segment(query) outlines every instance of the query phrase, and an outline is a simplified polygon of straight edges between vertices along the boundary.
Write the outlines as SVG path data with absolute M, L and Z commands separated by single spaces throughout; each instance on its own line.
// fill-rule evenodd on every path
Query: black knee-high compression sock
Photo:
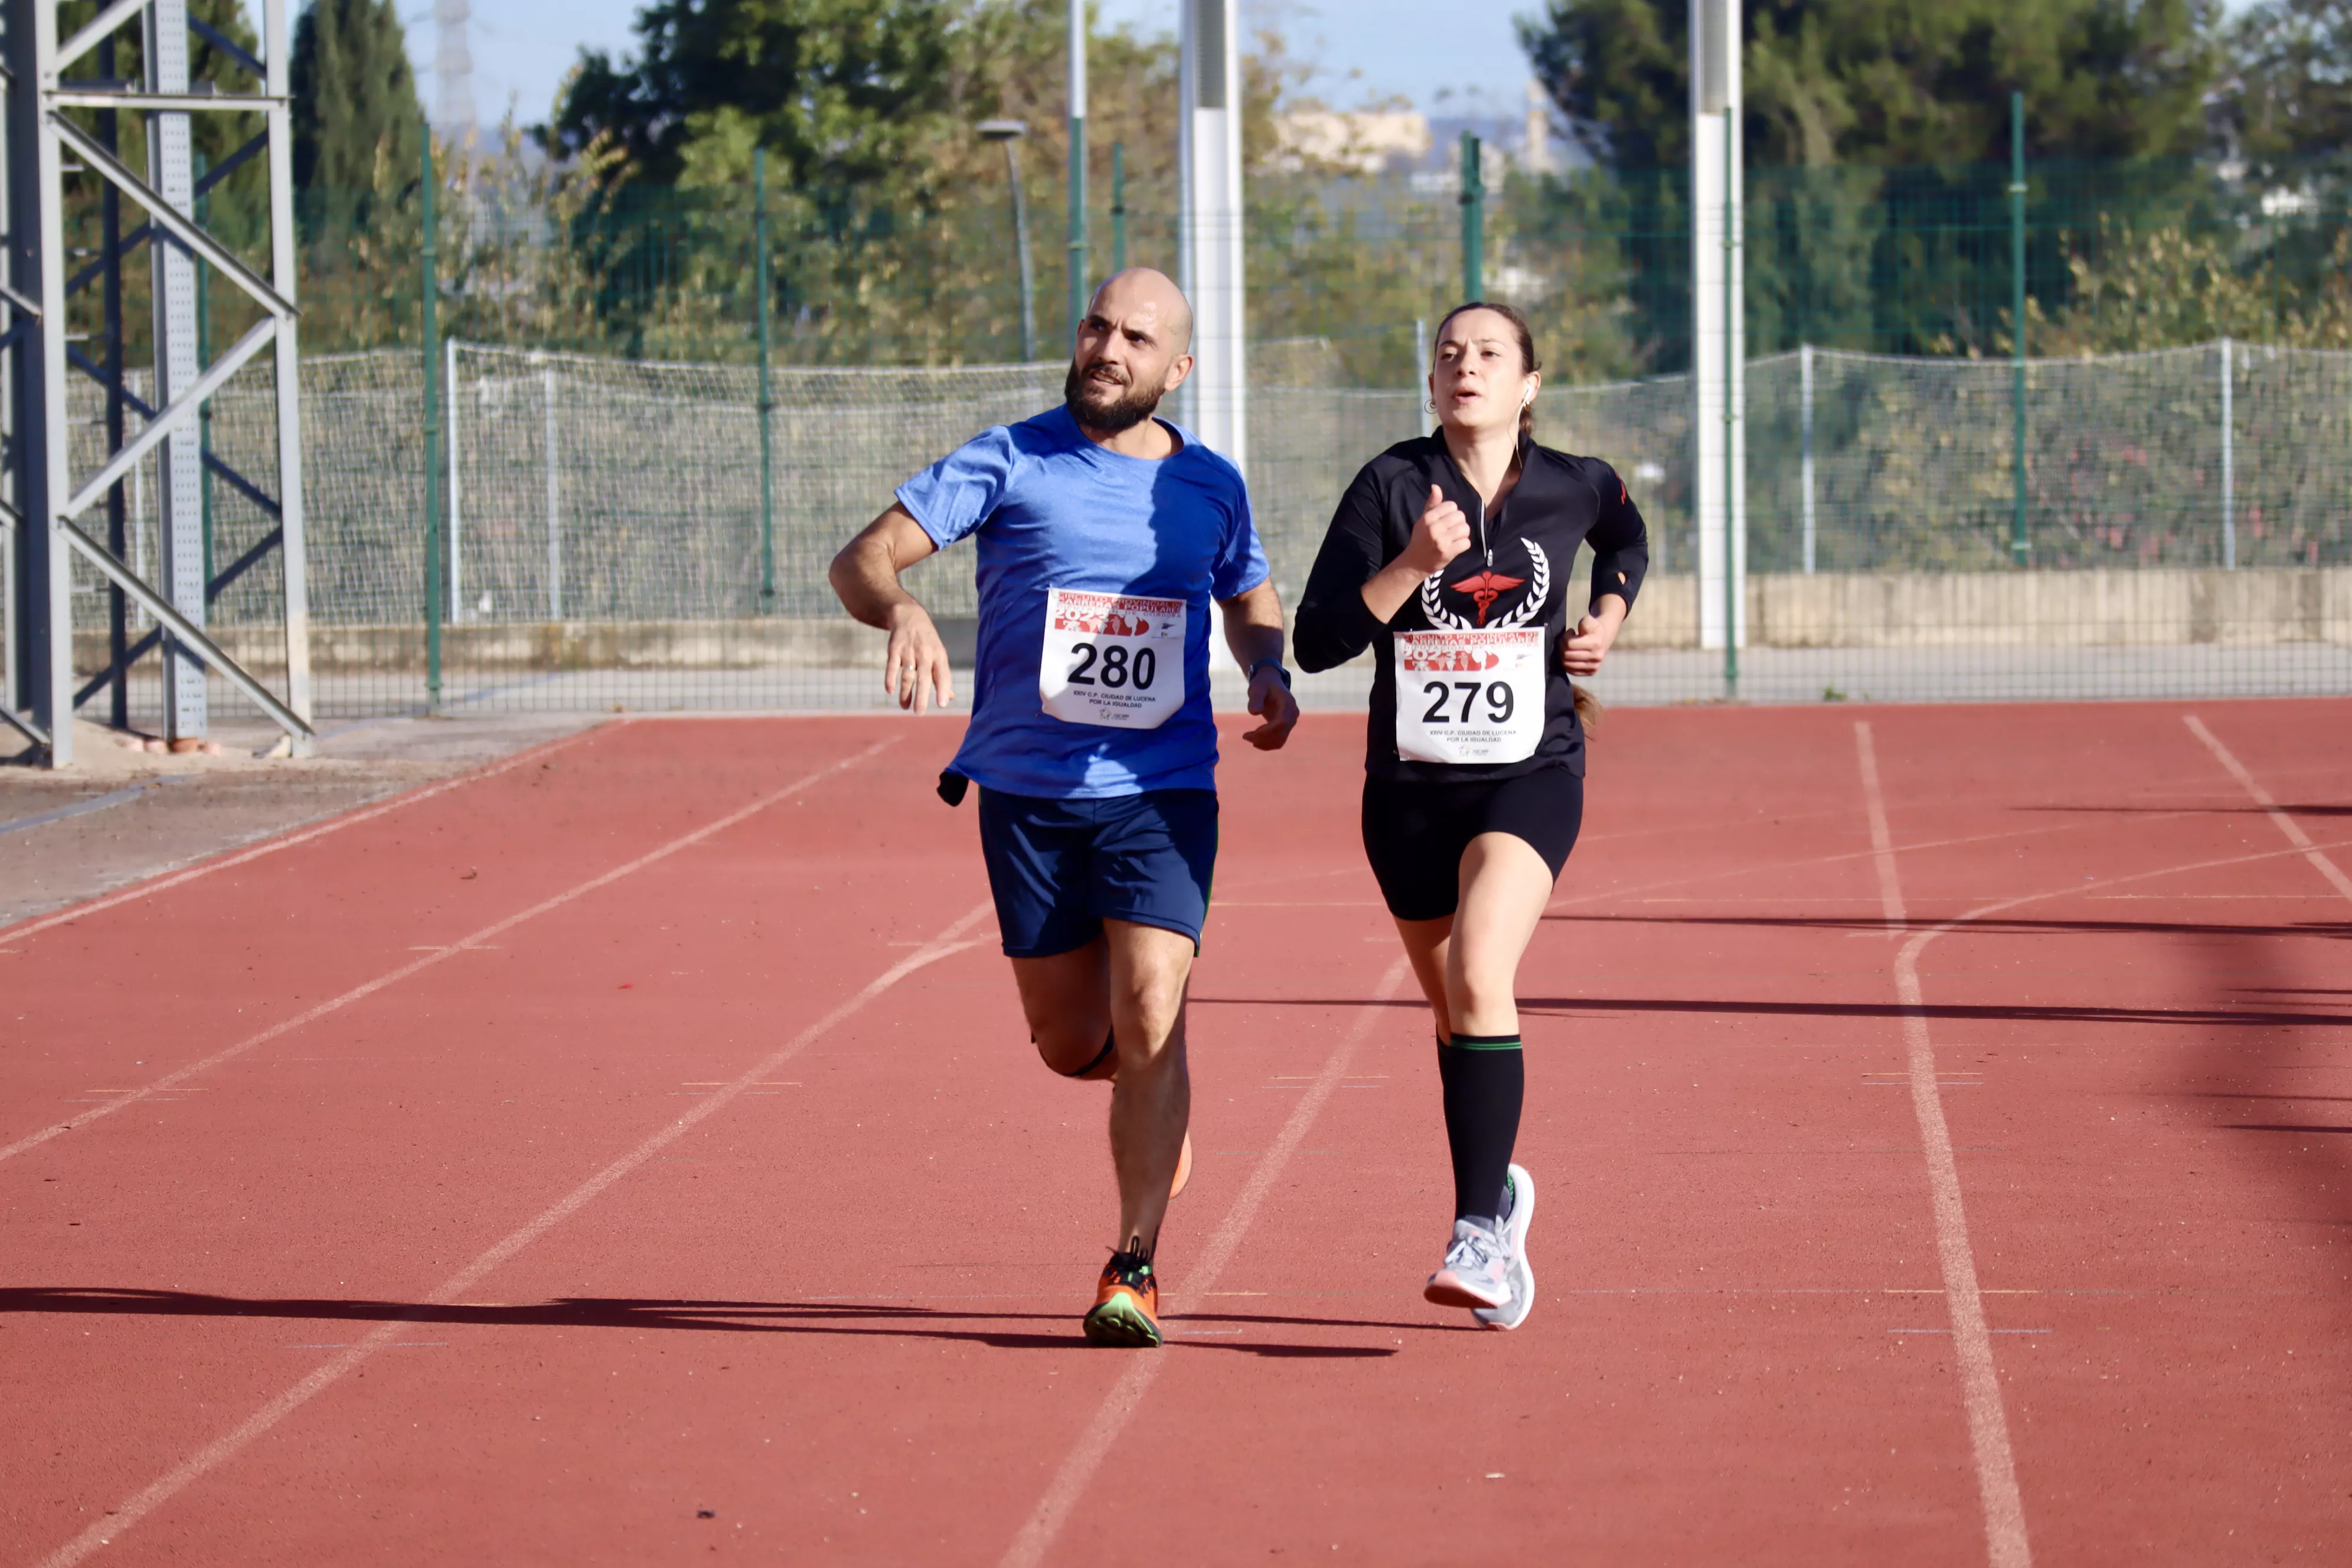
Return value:
M 1520 1119 L 1524 1091 L 1524 1062 L 1520 1037 L 1456 1035 L 1438 1051 L 1444 1109 L 1454 1180 L 1456 1217 L 1476 1217 L 1492 1223 L 1497 1216 Z

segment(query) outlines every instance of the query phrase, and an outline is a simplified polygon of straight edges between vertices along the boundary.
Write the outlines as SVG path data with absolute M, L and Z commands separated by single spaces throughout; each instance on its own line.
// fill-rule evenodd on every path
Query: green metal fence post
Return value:
M 772 496 L 772 400 L 771 376 L 771 289 L 764 149 L 754 150 L 755 205 L 755 288 L 756 295 L 761 551 L 761 609 L 772 610 L 775 598 L 775 564 Z
M 1738 569 L 1739 497 L 1742 471 L 1738 462 L 1736 428 L 1743 369 L 1738 316 L 1739 187 L 1742 175 L 1738 140 L 1741 118 L 1736 107 L 1727 107 L 1723 114 L 1726 136 L 1724 222 L 1724 338 L 1725 342 L 1724 421 L 1725 485 L 1724 489 L 1725 677 L 1727 700 L 1737 700 L 1738 690 L 1741 576 Z
M 426 658 L 426 711 L 438 714 L 442 689 L 443 547 L 439 499 L 441 428 L 438 387 L 441 372 L 439 337 L 436 320 L 437 272 L 435 167 L 429 129 L 422 142 L 422 305 L 424 410 L 425 593 Z
M 1112 171 L 1112 203 L 1110 210 L 1112 221 L 1112 269 L 1114 273 L 1126 269 L 1128 245 L 1128 210 L 1125 199 L 1124 142 L 1115 141 L 1111 151 Z
M 1461 177 L 1463 298 L 1465 301 L 1480 299 L 1483 293 L 1483 199 L 1485 193 L 1481 174 L 1481 142 L 1475 132 L 1465 131 L 1461 138 Z
M 2026 253 L 2025 209 L 2024 102 L 2021 91 L 2011 92 L 2011 179 L 2010 184 L 2012 273 L 2013 421 L 2013 515 L 2011 545 L 2014 563 L 2021 568 L 2028 563 L 2031 544 L 2028 528 L 2026 446 L 2027 418 Z

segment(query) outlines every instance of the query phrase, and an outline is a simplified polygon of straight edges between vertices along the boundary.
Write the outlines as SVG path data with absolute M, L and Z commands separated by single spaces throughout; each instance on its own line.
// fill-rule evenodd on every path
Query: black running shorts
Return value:
M 1453 914 L 1457 907 L 1460 858 L 1473 838 L 1484 833 L 1501 832 L 1519 837 L 1538 852 L 1557 879 L 1577 839 L 1583 804 L 1583 779 L 1563 765 L 1550 765 L 1512 777 L 1461 783 L 1423 783 L 1367 775 L 1362 804 L 1362 833 L 1368 858 L 1392 916 L 1405 920 L 1432 920 Z

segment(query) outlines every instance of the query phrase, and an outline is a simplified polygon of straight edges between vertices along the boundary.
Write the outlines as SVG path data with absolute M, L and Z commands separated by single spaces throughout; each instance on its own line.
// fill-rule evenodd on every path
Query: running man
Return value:
M 1578 835 L 1582 810 L 1587 695 L 1569 678 L 1596 673 L 1633 604 L 1646 565 L 1645 524 L 1608 464 L 1538 447 L 1531 437 L 1540 368 L 1526 319 L 1510 306 L 1459 305 L 1440 325 L 1429 389 L 1440 433 L 1397 445 L 1364 467 L 1341 500 L 1302 595 L 1296 626 L 1301 667 L 1318 671 L 1380 647 L 1370 704 L 1361 826 L 1368 858 L 1433 1012 L 1455 1200 L 1451 1245 L 1423 1294 L 1496 1328 L 1516 1329 L 1532 1308 L 1535 1284 L 1526 1242 L 1536 1203 L 1533 1178 L 1512 1160 L 1526 1081 L 1515 993 L 1517 970 Z M 1588 611 L 1570 624 L 1570 572 L 1581 544 L 1595 552 Z
M 1154 411 L 1192 371 L 1190 305 L 1164 274 L 1134 268 L 1104 283 L 1079 328 L 1061 407 L 981 435 L 898 488 L 896 502 L 835 558 L 830 581 L 853 617 L 887 631 L 886 689 L 915 713 L 954 698 L 948 654 L 929 616 L 898 582 L 906 569 L 961 538 L 977 537 L 979 613 L 973 715 L 940 791 L 953 805 L 977 782 L 981 838 L 1004 947 L 1039 1057 L 1066 1078 L 1113 1079 L 1108 1132 L 1120 1196 L 1118 1237 L 1083 1331 L 1097 1345 L 1158 1346 L 1156 1245 L 1165 1210 L 1190 1155 L 1184 999 L 1207 910 L 1217 844 L 1216 737 L 1209 693 L 1209 601 L 1217 601 L 1227 646 L 1249 678 L 1249 710 L 1264 721 L 1243 738 L 1264 751 L 1281 748 L 1298 718 L 1283 659 L 1283 618 L 1238 468 Z

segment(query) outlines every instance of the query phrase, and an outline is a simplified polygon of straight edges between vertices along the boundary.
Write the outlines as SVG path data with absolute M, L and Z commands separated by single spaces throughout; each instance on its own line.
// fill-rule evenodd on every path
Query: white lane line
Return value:
M 2013 1454 L 1966 1220 L 1955 1153 L 1944 1110 L 1917 966 L 1917 955 L 1937 932 L 1921 932 L 1898 949 L 1895 965 L 1914 1110 L 1927 1172 L 1941 1270 L 1971 1439 L 1991 1568 L 2029 1568 L 2032 1559 Z M 1899 872 L 1885 824 L 1885 805 L 1867 722 L 1855 723 L 1858 761 L 1877 852 L 1879 880 L 1893 920 L 1901 918 Z
M 42 1560 L 39 1568 L 71 1568 L 236 1455 L 382 1349 L 395 1347 L 397 1335 L 432 1319 L 431 1309 L 454 1303 L 485 1278 L 656 1155 L 915 971 L 980 943 L 960 939 L 993 912 L 992 902 L 976 905 L 920 950 L 908 954 L 735 1079 L 572 1189 L 566 1195 L 486 1251 L 425 1297 L 411 1317 L 388 1321 L 256 1411 L 253 1415 L 121 1505 L 110 1514 Z
M 1219 1274 L 1234 1257 L 1281 1172 L 1340 1082 L 1352 1058 L 1411 973 L 1409 962 L 1402 957 L 1391 965 L 1306 1095 L 1291 1113 L 1189 1272 L 1191 1281 L 1181 1298 L 1187 1309 L 1209 1296 Z M 1036 1568 L 1078 1503 L 1091 1479 L 1169 1358 L 1165 1351 L 1130 1352 L 1129 1363 L 1058 1468 L 1048 1488 L 1001 1560 L 1003 1568 Z
M 1910 1000 L 1920 995 L 1916 961 L 1927 946 L 1938 938 L 1974 922 L 2033 903 L 2084 895 L 2137 883 L 2205 870 L 2235 868 L 2305 853 L 2297 847 L 2179 863 L 1989 902 L 1914 934 L 1898 952 L 1896 962 L 1898 985 L 1906 985 L 1906 1009 L 1921 1005 Z M 1986 1506 L 1990 1543 L 1997 1568 L 2027 1568 L 2031 1554 L 2001 1559 L 1993 1531 L 1995 1514 L 1990 1500 Z M 2020 1553 L 2025 1553 L 2021 1500 L 2018 1500 L 2013 1517 L 2018 1532 L 2014 1543 Z M 1919 1041 L 1927 1040 L 1924 1016 L 1913 1011 L 1906 1019 L 1906 1037 L 1916 1024 Z M 1970 1268 L 1971 1289 L 1979 1325 L 1982 1321 L 1980 1296 L 1990 1293 L 1975 1288 Z M 2011 1500 L 2017 1500 L 2012 1458 L 2005 1467 Z M 1991 1386 L 1993 1415 L 2001 1416 L 1997 1383 Z M 1940 1101 L 1934 1100 L 1930 1090 L 1930 1102 L 1939 1129 L 1942 1125 Z M 2315 849 L 2352 849 L 2352 843 L 2315 847 Z M 1943 1210 L 1937 1209 L 1941 1252 Z M 1948 1167 L 1951 1152 L 1947 1131 L 1945 1148 Z M 1980 1492 L 1984 1490 L 1984 1472 L 1979 1453 Z M 1970 1409 L 1973 1437 L 1976 1406 Z M 1960 1238 L 1965 1257 L 1966 1237 L 1964 1228 Z M 1948 1269 L 1947 1298 L 1952 1298 Z M 2007 1456 L 2004 1421 L 2002 1453 Z M 1952 1307 L 1957 1328 L 1959 1309 Z M 1923 1147 L 1927 1130 L 1922 1120 Z M 1985 1348 L 1990 1371 L 1989 1340 Z M 1915 1113 L 1920 1100 L 1915 1092 Z
M 1866 721 L 1855 723 L 1857 747 L 1882 906 L 1890 936 L 1899 933 L 1907 922 L 1891 836 L 1885 812 L 1871 725 Z
M 57 1123 L 0 1147 L 0 1162 L 26 1152 L 57 1137 L 177 1086 L 257 1047 L 469 950 L 487 945 L 490 939 L 714 836 L 896 743 L 893 737 L 829 764 L 727 816 L 620 866 L 483 928 L 449 947 L 437 949 L 130 1092 L 68 1122 Z
M 2184 715 L 2184 723 L 2222 764 L 2284 836 L 2344 898 L 2352 901 L 2352 877 L 2348 877 L 2308 836 L 2294 819 L 2278 805 L 2274 798 L 2195 714 Z
M 252 861 L 464 786 L 491 778 L 572 743 L 605 727 L 598 724 L 526 750 L 497 763 L 415 789 L 239 851 L 202 861 L 179 871 L 158 876 L 128 889 L 14 925 L 0 926 L 0 939 L 14 942 L 121 905 L 142 900 L 194 879 Z

